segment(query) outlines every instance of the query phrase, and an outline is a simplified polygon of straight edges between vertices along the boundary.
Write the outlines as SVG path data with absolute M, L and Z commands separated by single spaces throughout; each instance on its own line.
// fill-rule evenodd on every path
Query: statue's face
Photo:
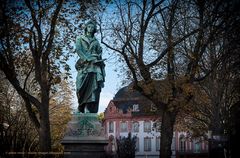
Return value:
M 92 33 L 93 33 L 94 29 L 94 25 L 92 24 L 88 24 L 87 27 L 87 32 Z

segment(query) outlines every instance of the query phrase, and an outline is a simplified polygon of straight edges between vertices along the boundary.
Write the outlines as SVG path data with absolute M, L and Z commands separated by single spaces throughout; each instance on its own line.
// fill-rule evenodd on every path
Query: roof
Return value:
M 154 105 L 150 100 L 142 99 L 135 99 L 133 100 L 112 100 L 112 101 L 117 108 L 123 112 L 123 114 L 126 114 L 130 108 L 131 110 L 132 108 L 132 116 L 141 116 L 152 115 L 156 114 L 156 111 L 153 111 L 152 105 L 153 107 Z M 133 107 L 134 105 L 135 107 L 135 108 Z
M 131 110 L 132 108 L 132 116 L 139 116 L 152 115 L 157 113 L 152 110 L 153 108 L 151 107 L 155 105 L 148 99 L 139 92 L 136 90 L 134 90 L 131 85 L 127 86 L 126 86 L 122 88 L 117 92 L 112 101 L 117 108 L 123 112 L 123 114 L 126 114 L 130 108 Z M 134 107 L 135 105 L 135 111 L 134 109 L 133 105 Z
M 135 90 L 129 86 L 124 86 L 126 87 L 121 88 L 115 95 L 113 99 L 114 100 L 129 100 L 142 98 L 145 97 L 141 95 L 140 92 L 139 92 Z

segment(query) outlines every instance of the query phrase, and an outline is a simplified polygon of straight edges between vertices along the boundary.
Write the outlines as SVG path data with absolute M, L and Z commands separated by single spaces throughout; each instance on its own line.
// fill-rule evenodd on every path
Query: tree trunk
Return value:
M 214 109 L 213 112 L 213 117 L 211 125 L 212 133 L 214 135 L 219 135 L 223 134 L 222 128 L 221 125 L 220 110 L 219 104 L 215 104 L 213 108 Z
M 50 98 L 49 97 L 50 87 L 48 81 L 49 83 L 48 73 L 47 56 L 46 59 L 43 59 L 42 64 L 42 68 L 41 79 L 40 77 L 39 82 L 41 89 L 41 102 L 42 104 L 40 108 L 40 124 L 39 137 L 39 141 L 40 151 L 43 152 L 50 152 L 51 150 L 51 133 L 50 129 L 49 110 L 49 102 Z M 46 156 L 49 157 L 50 155 Z
M 40 152 L 46 152 L 51 151 L 51 138 L 50 129 L 49 112 L 49 106 L 43 104 L 41 108 L 40 115 L 40 121 L 39 138 L 39 142 Z
M 171 158 L 172 153 L 171 148 L 172 141 L 173 135 L 173 129 L 177 113 L 175 112 L 163 111 L 162 118 L 161 133 L 160 150 L 160 158 Z

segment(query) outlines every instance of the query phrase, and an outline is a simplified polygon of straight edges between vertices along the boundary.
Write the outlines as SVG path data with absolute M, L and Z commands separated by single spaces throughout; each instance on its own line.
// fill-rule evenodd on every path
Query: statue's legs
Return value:
M 97 113 L 98 111 L 99 101 L 101 89 L 101 82 L 97 82 L 96 80 L 97 74 L 93 73 L 88 73 L 86 77 L 84 79 L 84 83 L 83 83 L 81 88 L 78 90 L 77 94 L 78 98 L 79 106 L 78 108 L 79 112 L 85 113 L 85 108 L 87 108 L 87 112 L 93 113 Z
M 94 102 L 90 102 L 86 104 L 86 106 L 89 112 L 92 113 L 97 113 L 98 111 L 99 105 L 99 101 L 101 89 L 99 86 L 95 91 L 91 92 L 93 93 L 91 94 L 95 96 L 95 101 Z
M 85 109 L 86 107 L 88 112 L 89 111 L 91 113 L 97 113 L 98 111 L 98 106 L 96 102 L 92 102 L 90 103 L 86 103 L 81 106 L 78 106 L 79 113 L 80 112 L 85 113 Z
M 84 113 L 85 109 L 84 111 L 85 107 L 85 105 L 81 105 L 83 106 L 78 106 L 78 108 L 79 112 L 80 112 Z
M 86 106 L 89 112 L 92 113 L 97 113 L 98 111 L 98 104 L 94 102 L 90 103 L 87 103 Z

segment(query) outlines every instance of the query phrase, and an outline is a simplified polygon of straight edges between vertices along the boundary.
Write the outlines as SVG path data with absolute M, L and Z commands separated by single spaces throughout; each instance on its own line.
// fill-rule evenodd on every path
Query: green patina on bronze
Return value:
M 97 136 L 101 136 L 103 131 L 101 124 L 98 119 L 96 113 L 81 113 L 77 112 L 73 114 L 73 119 L 68 125 L 68 130 L 66 135 L 71 136 L 82 137 Z
M 102 49 L 98 41 L 94 36 L 94 34 L 96 31 L 96 26 L 95 22 L 91 21 L 89 21 L 86 25 L 84 35 L 77 37 L 76 44 L 76 51 L 79 57 L 80 57 L 75 66 L 78 72 L 76 82 L 76 87 L 79 106 L 78 104 L 78 111 L 84 113 L 86 108 L 86 112 L 95 113 L 99 112 L 98 111 L 98 107 L 100 94 L 101 90 L 104 86 L 105 76 L 105 72 L 104 68 L 105 66 L 104 61 L 102 58 Z

